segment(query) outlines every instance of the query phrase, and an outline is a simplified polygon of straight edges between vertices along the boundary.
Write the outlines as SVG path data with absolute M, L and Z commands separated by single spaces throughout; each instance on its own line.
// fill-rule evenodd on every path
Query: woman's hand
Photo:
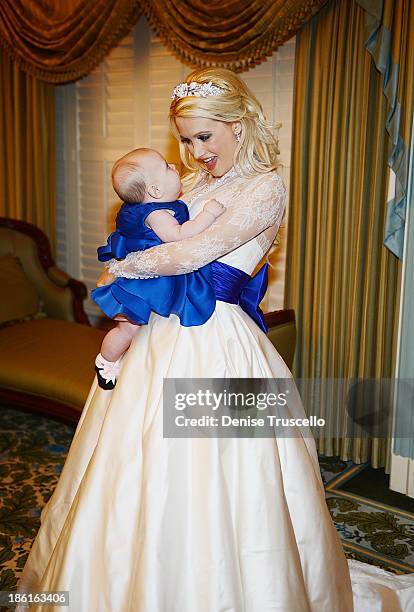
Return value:
M 99 287 L 104 286 L 110 284 L 115 281 L 116 277 L 105 268 L 103 272 L 97 281 L 96 285 Z

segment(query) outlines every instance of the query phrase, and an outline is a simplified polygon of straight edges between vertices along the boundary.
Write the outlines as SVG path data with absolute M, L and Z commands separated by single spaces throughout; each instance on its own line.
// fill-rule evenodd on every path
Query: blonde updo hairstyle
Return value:
M 173 100 L 170 106 L 169 120 L 172 132 L 179 142 L 181 160 L 190 173 L 185 178 L 185 183 L 192 186 L 205 171 L 195 159 L 184 143 L 180 142 L 180 136 L 176 123 L 176 117 L 205 118 L 225 122 L 241 122 L 241 137 L 236 149 L 234 157 L 234 166 L 243 176 L 251 176 L 261 173 L 266 173 L 279 167 L 278 157 L 279 153 L 278 142 L 275 132 L 281 124 L 274 126 L 266 121 L 261 104 L 247 86 L 237 74 L 227 69 L 221 68 L 205 68 L 196 70 L 187 76 L 184 82 L 210 83 L 225 90 L 218 96 L 210 96 L 206 97 L 190 96 Z

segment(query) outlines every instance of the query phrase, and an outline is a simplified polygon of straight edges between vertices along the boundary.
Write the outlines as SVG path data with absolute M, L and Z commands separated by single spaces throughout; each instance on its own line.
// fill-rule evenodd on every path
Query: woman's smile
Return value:
M 217 157 L 216 155 L 212 155 L 206 158 L 200 158 L 196 161 L 198 161 L 203 164 L 210 173 L 212 173 L 216 165 L 217 161 Z
M 176 124 L 180 134 L 181 142 L 185 144 L 188 150 L 195 160 L 199 163 L 214 177 L 219 177 L 223 175 L 232 168 L 234 161 L 234 156 L 237 146 L 237 142 L 233 127 L 233 123 L 229 123 L 205 118 L 177 117 Z

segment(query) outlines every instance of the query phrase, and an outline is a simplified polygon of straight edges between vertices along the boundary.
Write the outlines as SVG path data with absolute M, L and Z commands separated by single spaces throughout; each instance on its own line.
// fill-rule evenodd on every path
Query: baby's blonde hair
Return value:
M 147 189 L 145 176 L 140 165 L 136 160 L 136 153 L 148 150 L 143 148 L 131 151 L 116 161 L 112 169 L 112 183 L 114 190 L 122 201 L 130 203 L 140 203 L 145 199 Z
M 244 176 L 251 176 L 260 173 L 265 173 L 275 169 L 281 165 L 278 160 L 279 151 L 277 138 L 275 132 L 282 124 L 274 126 L 266 121 L 261 104 L 247 86 L 237 74 L 227 69 L 221 68 L 205 68 L 195 70 L 185 78 L 185 82 L 210 83 L 223 89 L 224 93 L 218 96 L 201 97 L 197 96 L 190 96 L 173 100 L 170 106 L 169 120 L 172 132 L 179 142 L 181 159 L 185 167 L 189 170 L 189 174 L 185 177 L 187 185 L 195 183 L 203 170 L 202 166 L 197 162 L 184 143 L 180 142 L 180 135 L 176 123 L 176 117 L 206 118 L 228 123 L 233 122 L 241 122 L 241 137 L 234 155 L 234 165 Z

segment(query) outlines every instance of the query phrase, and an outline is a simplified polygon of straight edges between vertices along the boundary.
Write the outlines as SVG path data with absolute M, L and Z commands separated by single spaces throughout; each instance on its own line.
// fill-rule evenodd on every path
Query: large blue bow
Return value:
M 127 253 L 126 248 L 126 238 L 118 232 L 116 231 L 110 234 L 107 240 L 107 244 L 104 246 L 98 247 L 97 251 L 99 261 L 104 262 L 108 261 L 113 258 L 120 259 L 124 259 Z
M 264 315 L 259 306 L 265 294 L 268 283 L 268 270 L 269 264 L 265 263 L 253 277 L 239 269 L 219 261 L 215 261 L 211 265 L 213 272 L 213 281 L 217 300 L 240 305 L 243 310 L 250 316 L 266 334 L 268 329 L 264 319 Z
M 265 263 L 253 277 L 251 277 L 242 291 L 239 298 L 239 304 L 244 311 L 254 320 L 265 333 L 267 334 L 268 328 L 265 322 L 264 315 L 259 306 L 266 292 L 268 284 L 268 270 L 269 264 Z

